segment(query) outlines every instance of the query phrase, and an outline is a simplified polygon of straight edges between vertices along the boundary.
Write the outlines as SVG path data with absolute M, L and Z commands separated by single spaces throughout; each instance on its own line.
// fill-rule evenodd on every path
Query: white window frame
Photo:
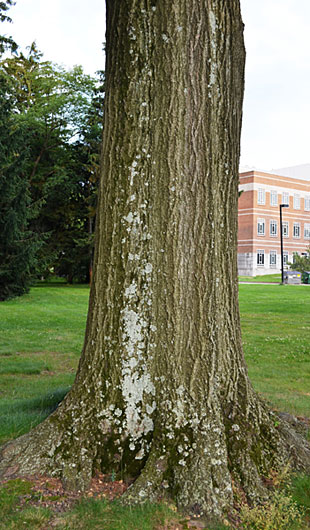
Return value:
M 296 238 L 300 238 L 301 232 L 301 226 L 299 222 L 294 222 L 293 227 L 293 237 Z
M 271 190 L 270 193 L 270 205 L 273 206 L 278 206 L 278 195 L 276 190 Z
M 261 188 L 258 188 L 257 193 L 257 204 L 261 205 L 265 205 L 266 201 L 266 196 L 265 189 Z
M 305 223 L 304 226 L 304 238 L 306 239 L 310 239 L 310 223 Z
M 288 251 L 283 251 L 283 266 L 286 267 L 287 267 L 289 260 L 289 255 Z
M 286 204 L 289 205 L 289 193 L 287 192 L 282 192 L 282 204 Z
M 266 266 L 265 265 L 265 251 L 263 250 L 257 250 L 257 266 L 262 267 Z
M 283 237 L 288 238 L 289 236 L 289 222 L 287 221 L 283 221 L 282 224 L 282 233 Z
M 269 259 L 269 264 L 271 268 L 275 268 L 277 265 L 277 251 L 275 250 L 270 250 Z M 275 259 L 272 259 L 273 258 Z
M 270 236 L 272 237 L 276 237 L 277 235 L 277 221 L 275 220 L 270 220 Z M 274 227 L 274 229 L 271 228 Z
M 304 200 L 304 207 L 305 211 L 310 211 L 310 196 L 306 196 Z
M 257 219 L 257 235 L 260 236 L 265 236 L 265 219 Z
M 293 208 L 299 210 L 300 208 L 300 195 L 298 194 L 294 194 L 293 203 Z

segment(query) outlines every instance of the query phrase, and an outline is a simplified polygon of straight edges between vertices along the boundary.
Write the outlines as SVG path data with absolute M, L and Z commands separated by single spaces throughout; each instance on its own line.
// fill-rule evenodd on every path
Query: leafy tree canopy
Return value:
M 92 221 L 95 212 L 96 194 L 96 186 L 102 125 L 102 113 L 97 113 L 98 104 L 101 104 L 103 87 L 103 74 L 99 73 L 99 80 L 85 74 L 79 65 L 68 71 L 50 61 L 43 60 L 43 55 L 34 42 L 27 49 L 27 54 L 20 52 L 0 62 L 0 72 L 6 80 L 8 88 L 6 94 L 16 129 L 24 131 L 26 153 L 23 169 L 29 184 L 32 215 L 31 228 L 43 241 L 36 272 L 45 275 L 51 270 L 67 276 L 71 281 L 75 275 L 79 280 L 87 280 L 92 244 Z
M 16 51 L 17 47 L 17 45 L 11 37 L 0 35 L 0 55 L 2 55 L 6 50 Z M 15 2 L 12 0 L 3 0 L 5 1 L 0 1 L 0 22 L 12 22 L 11 18 L 7 15 L 7 12 L 11 6 L 15 5 Z
M 294 253 L 294 256 L 293 263 L 290 264 L 290 269 L 293 270 L 298 270 L 299 272 L 310 271 L 310 249 L 309 247 L 307 255 L 299 255 L 298 253 Z

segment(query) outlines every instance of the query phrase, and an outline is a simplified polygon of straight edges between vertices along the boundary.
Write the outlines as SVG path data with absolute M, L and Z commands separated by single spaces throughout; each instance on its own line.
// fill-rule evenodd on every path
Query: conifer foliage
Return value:
M 30 212 L 29 203 L 30 199 L 28 183 L 24 171 L 24 163 L 26 156 L 24 131 L 20 128 L 16 128 L 13 117 L 12 103 L 9 97 L 10 89 L 9 80 L 1 70 L 0 75 L 0 301 L 22 294 L 28 290 L 30 279 L 30 269 L 35 263 L 35 254 L 38 248 L 38 240 L 29 229 Z M 12 38 L 0 35 L 0 55 L 9 49 L 16 50 L 17 46 Z M 15 3 L 10 0 L 0 1 L 0 22 L 11 21 L 6 12 Z
M 16 129 L 12 120 L 11 107 L 7 97 L 7 91 L 8 87 L 5 78 L 1 75 L 0 80 L 0 213 L 0 300 L 23 294 L 28 290 L 31 276 L 30 271 L 36 261 L 35 256 L 38 246 L 38 240 L 29 229 L 29 224 L 31 211 L 29 207 L 30 199 L 28 182 L 24 172 L 24 162 L 27 154 L 23 147 L 25 138 L 22 129 Z

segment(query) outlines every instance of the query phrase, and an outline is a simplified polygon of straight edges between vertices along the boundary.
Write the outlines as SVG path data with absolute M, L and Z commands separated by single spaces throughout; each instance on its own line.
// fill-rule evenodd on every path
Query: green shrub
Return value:
M 286 491 L 276 491 L 275 493 L 269 501 L 262 505 L 258 505 L 252 508 L 246 505 L 243 505 L 240 512 L 240 517 L 243 530 L 293 530 L 297 529 L 304 530 L 305 528 L 303 511 Z

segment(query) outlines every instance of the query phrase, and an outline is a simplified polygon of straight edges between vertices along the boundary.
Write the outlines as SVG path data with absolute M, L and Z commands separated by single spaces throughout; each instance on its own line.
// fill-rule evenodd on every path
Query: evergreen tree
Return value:
M 0 74 L 0 300 L 23 294 L 28 290 L 31 277 L 31 270 L 36 263 L 35 255 L 39 245 L 37 239 L 29 229 L 31 209 L 29 208 L 30 200 L 28 179 L 25 173 L 25 162 L 28 154 L 25 148 L 25 134 L 21 128 L 16 128 L 9 99 L 6 95 L 10 89 L 4 76 Z
M 10 80 L 3 71 L 0 71 L 0 301 L 25 293 L 29 287 L 31 276 L 31 270 L 36 262 L 35 256 L 39 246 L 38 241 L 29 228 L 31 209 L 29 208 L 30 202 L 29 186 L 26 171 L 27 151 L 25 137 L 25 132 L 23 128 L 17 127 L 14 117 L 14 108 L 11 97 L 12 87 Z M 15 51 L 18 47 L 11 37 L 0 36 L 0 55 L 7 50 Z M 13 0 L 6 0 L 0 3 L 0 21 L 11 21 L 6 13 L 10 6 L 14 5 Z

